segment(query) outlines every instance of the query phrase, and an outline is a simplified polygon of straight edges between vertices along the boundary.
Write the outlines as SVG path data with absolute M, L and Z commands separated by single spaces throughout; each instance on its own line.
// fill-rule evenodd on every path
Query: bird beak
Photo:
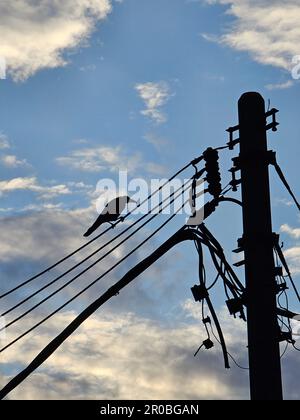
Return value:
M 129 203 L 133 203 L 138 204 L 138 202 L 130 198 Z

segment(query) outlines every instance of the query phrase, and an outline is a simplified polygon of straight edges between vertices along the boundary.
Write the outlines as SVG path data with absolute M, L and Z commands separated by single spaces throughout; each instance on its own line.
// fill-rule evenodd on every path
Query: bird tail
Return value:
M 93 232 L 93 231 L 91 228 L 87 230 L 87 232 L 82 236 L 86 237 L 89 237 Z

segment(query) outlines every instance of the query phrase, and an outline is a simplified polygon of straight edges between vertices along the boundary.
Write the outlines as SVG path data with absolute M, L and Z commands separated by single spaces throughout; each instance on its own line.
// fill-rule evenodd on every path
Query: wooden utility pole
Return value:
M 242 241 L 245 254 L 246 291 L 249 352 L 251 400 L 283 400 L 279 340 L 279 329 L 276 310 L 276 280 L 273 245 L 269 176 L 270 153 L 267 148 L 266 120 L 265 101 L 258 93 L 246 93 L 240 98 L 239 105 L 240 157 L 236 160 L 238 168 L 241 172 L 244 235 Z

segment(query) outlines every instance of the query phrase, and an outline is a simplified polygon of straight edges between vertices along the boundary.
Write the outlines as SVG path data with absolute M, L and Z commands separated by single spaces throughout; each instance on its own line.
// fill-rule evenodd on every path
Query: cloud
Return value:
M 139 167 L 141 158 L 137 152 L 131 156 L 126 155 L 123 151 L 121 146 L 113 148 L 113 147 L 102 146 L 102 147 L 80 149 L 72 152 L 69 156 L 59 157 L 56 159 L 57 163 L 64 166 L 68 166 L 74 169 L 86 172 L 101 172 L 105 171 L 112 172 L 116 172 L 120 170 L 127 170 L 130 172 L 134 172 Z
M 158 176 L 166 176 L 168 172 L 166 167 L 163 165 L 158 164 L 153 162 L 149 162 L 151 163 L 147 163 L 145 168 L 149 173 L 154 174 Z
M 125 152 L 121 146 L 114 147 L 102 146 L 99 147 L 80 149 L 72 151 L 68 156 L 63 157 L 59 157 L 55 160 L 59 165 L 66 166 L 79 171 L 95 173 L 100 172 L 106 172 L 115 173 L 119 171 L 127 171 L 130 173 L 136 173 L 137 170 L 144 169 L 150 173 L 160 175 L 166 171 L 164 167 L 155 163 L 149 162 L 144 162 L 141 154 L 137 152 L 130 155 Z
M 166 147 L 171 143 L 166 139 L 157 135 L 154 133 L 147 133 L 144 137 L 144 138 L 147 142 L 153 146 L 159 151 L 163 150 Z
M 90 209 L 68 211 L 64 212 L 52 207 L 47 204 L 43 212 L 9 217 L 1 218 L 0 222 L 1 226 L 0 239 L 2 245 L 0 249 L 0 260 L 3 262 L 12 262 L 17 265 L 23 260 L 31 261 L 32 266 L 30 271 L 34 270 L 33 262 L 43 260 L 51 262 L 55 260 L 63 250 L 66 252 L 82 245 L 82 234 L 83 230 L 89 222 Z M 59 247 L 56 246 L 59 242 Z
M 247 376 L 234 369 L 230 373 L 226 373 L 217 347 L 210 352 L 201 352 L 197 359 L 192 356 L 204 334 L 200 332 L 198 321 L 190 322 L 185 321 L 177 325 L 167 326 L 131 313 L 116 314 L 103 309 L 100 314 L 89 319 L 38 372 L 29 379 L 15 392 L 11 394 L 11 398 L 36 399 L 42 398 L 77 399 L 230 399 L 247 398 Z M 17 344 L 11 351 L 3 354 L 2 363 L 23 365 L 35 355 L 38 348 L 42 347 L 57 331 L 61 329 L 74 318 L 75 313 L 67 312 L 59 315 L 46 326 L 33 339 L 22 342 L 22 352 Z M 233 353 L 242 342 L 241 338 L 244 334 L 229 335 L 229 343 Z M 32 319 L 28 319 L 27 326 L 32 323 Z
M 284 198 L 275 198 L 275 201 L 276 205 L 283 205 L 289 207 L 293 206 L 294 204 L 294 202 L 292 200 Z
M 230 371 L 225 371 L 220 348 L 215 341 L 214 349 L 200 352 L 196 359 L 192 355 L 207 335 L 201 325 L 202 314 L 201 306 L 178 295 L 174 301 L 173 312 L 166 322 L 157 306 L 161 304 L 165 310 L 178 283 L 171 275 L 169 281 L 164 270 L 180 258 L 170 258 L 170 264 L 165 260 L 145 273 L 142 280 L 127 288 L 82 325 L 46 363 L 9 397 L 13 399 L 204 399 L 239 399 L 248 398 L 248 376 L 246 372 L 238 370 L 233 363 Z M 17 275 L 23 280 L 27 269 L 34 272 L 38 264 L 57 260 L 62 251 L 66 254 L 83 244 L 82 233 L 93 215 L 93 209 L 82 209 L 75 211 L 50 211 L 37 214 L 2 219 L 0 231 L 1 289 L 5 288 L 5 276 L 12 282 Z M 70 310 L 61 313 L 2 354 L 0 366 L 0 385 L 7 383 L 10 376 L 23 368 L 60 331 L 76 316 L 79 309 L 87 304 L 87 298 L 82 297 Z M 228 316 L 226 309 L 218 309 L 229 350 L 241 365 L 247 366 L 245 324 Z M 287 395 L 297 400 L 300 396 L 293 373 L 298 370 L 299 360 L 289 352 L 285 374 Z M 48 301 L 47 306 L 42 311 L 26 317 L 7 332 L 7 341 L 31 326 L 53 307 Z M 113 262 L 109 261 L 96 268 L 97 272 L 104 270 Z M 145 315 L 145 307 L 153 307 L 152 317 Z M 93 301 L 101 290 L 95 289 L 90 296 Z M 77 288 L 84 288 L 85 279 L 81 278 Z M 122 249 L 114 258 L 119 258 L 126 250 Z M 54 306 L 66 299 L 64 294 Z M 153 300 L 153 289 L 159 298 Z M 144 290 L 147 275 L 150 281 Z M 114 280 L 110 274 L 110 281 L 104 288 Z M 69 296 L 75 294 L 72 288 Z M 183 273 L 177 273 L 181 279 Z
M 134 399 L 159 400 L 163 399 L 178 400 L 236 400 L 249 398 L 248 374 L 238 369 L 233 365 L 231 370 L 225 371 L 220 349 L 217 345 L 210 351 L 202 350 L 195 359 L 192 354 L 206 335 L 199 327 L 199 319 L 195 310 L 199 306 L 186 302 L 183 306 L 185 310 L 182 314 L 182 322 L 168 325 L 139 316 L 133 313 L 115 313 L 102 309 L 99 313 L 88 319 L 73 336 L 69 338 L 57 352 L 36 372 L 14 391 L 9 395 L 10 399 L 93 399 L 97 400 Z M 10 366 L 18 365 L 18 369 L 26 365 L 47 342 L 77 315 L 73 312 L 60 313 L 56 318 L 40 329 L 40 333 L 11 348 L 9 352 L 3 353 L 0 364 L 8 370 Z M 230 319 L 226 322 L 222 316 L 224 330 L 230 351 L 241 363 L 246 364 L 246 337 L 244 324 L 240 321 Z M 285 369 L 285 391 L 288 398 L 299 400 L 299 392 L 295 373 L 299 367 L 299 359 L 295 353 L 289 352 L 283 361 Z M 8 381 L 7 375 L 2 375 L 2 385 Z M 32 324 L 33 319 L 28 319 L 27 327 Z
M 141 111 L 141 114 L 148 117 L 155 122 L 159 124 L 163 123 L 167 121 L 165 114 L 160 110 L 169 100 L 172 95 L 170 88 L 167 82 L 162 81 L 156 83 L 152 82 L 137 84 L 135 87 L 140 97 L 145 103 L 146 109 Z
M 284 254 L 289 263 L 290 271 L 294 274 L 300 274 L 300 248 L 299 246 L 295 246 L 295 247 L 290 248 L 285 251 Z
M 0 193 L 4 194 L 22 190 L 25 191 L 31 191 L 38 194 L 42 199 L 48 199 L 63 195 L 71 194 L 71 192 L 67 186 L 63 184 L 51 186 L 41 186 L 38 182 L 36 177 L 19 177 L 8 180 L 0 181 Z
M 281 90 L 288 89 L 294 86 L 294 82 L 290 80 L 289 81 L 281 83 L 275 84 L 270 84 L 266 85 L 266 89 L 271 90 Z
M 20 0 L 16 2 L 0 2 L 0 9 L 1 42 L 0 55 L 6 58 L 8 71 L 15 80 L 24 80 L 33 75 L 39 70 L 67 65 L 67 61 L 64 55 L 65 51 L 77 47 L 89 38 L 98 21 L 105 19 L 112 10 L 111 0 L 66 0 L 62 1 L 50 0 L 39 0 L 38 2 L 30 0 Z
M 0 134 L 0 149 L 9 149 L 10 147 L 10 145 L 9 140 L 7 136 L 1 133 Z
M 19 159 L 14 155 L 6 155 L 1 157 L 1 161 L 3 165 L 9 168 L 15 168 L 26 167 L 30 166 L 26 160 L 27 159 Z
M 300 248 L 296 241 L 295 245 L 285 250 L 284 254 L 288 262 L 290 270 L 292 274 L 296 275 L 300 274 Z M 299 240 L 300 238 L 300 229 L 298 228 L 293 228 L 287 224 L 285 224 L 281 226 L 280 230 L 281 232 L 286 234 L 295 240 Z
M 267 0 L 205 0 L 206 3 L 213 4 L 221 4 L 227 6 L 227 13 L 236 19 L 228 31 L 219 38 L 219 41 L 233 48 L 238 51 L 244 51 L 249 52 L 253 59 L 262 64 L 275 66 L 284 69 L 289 70 L 293 67 L 292 60 L 294 56 L 299 54 L 300 28 L 298 23 L 300 19 L 300 13 L 299 0 L 275 0 L 271 1 Z
M 282 232 L 287 234 L 293 238 L 296 239 L 300 239 L 300 228 L 293 228 L 288 225 L 289 224 L 285 224 L 280 227 L 281 232 Z

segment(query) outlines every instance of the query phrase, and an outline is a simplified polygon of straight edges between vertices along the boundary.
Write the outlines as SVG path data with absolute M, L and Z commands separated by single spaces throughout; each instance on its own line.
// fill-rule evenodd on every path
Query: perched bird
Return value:
M 119 217 L 129 203 L 136 203 L 136 201 L 127 196 L 120 196 L 113 200 L 108 203 L 93 225 L 92 225 L 84 235 L 84 237 L 88 237 L 97 229 L 104 223 L 110 223 L 113 227 L 113 223 L 119 219 L 123 219 Z

